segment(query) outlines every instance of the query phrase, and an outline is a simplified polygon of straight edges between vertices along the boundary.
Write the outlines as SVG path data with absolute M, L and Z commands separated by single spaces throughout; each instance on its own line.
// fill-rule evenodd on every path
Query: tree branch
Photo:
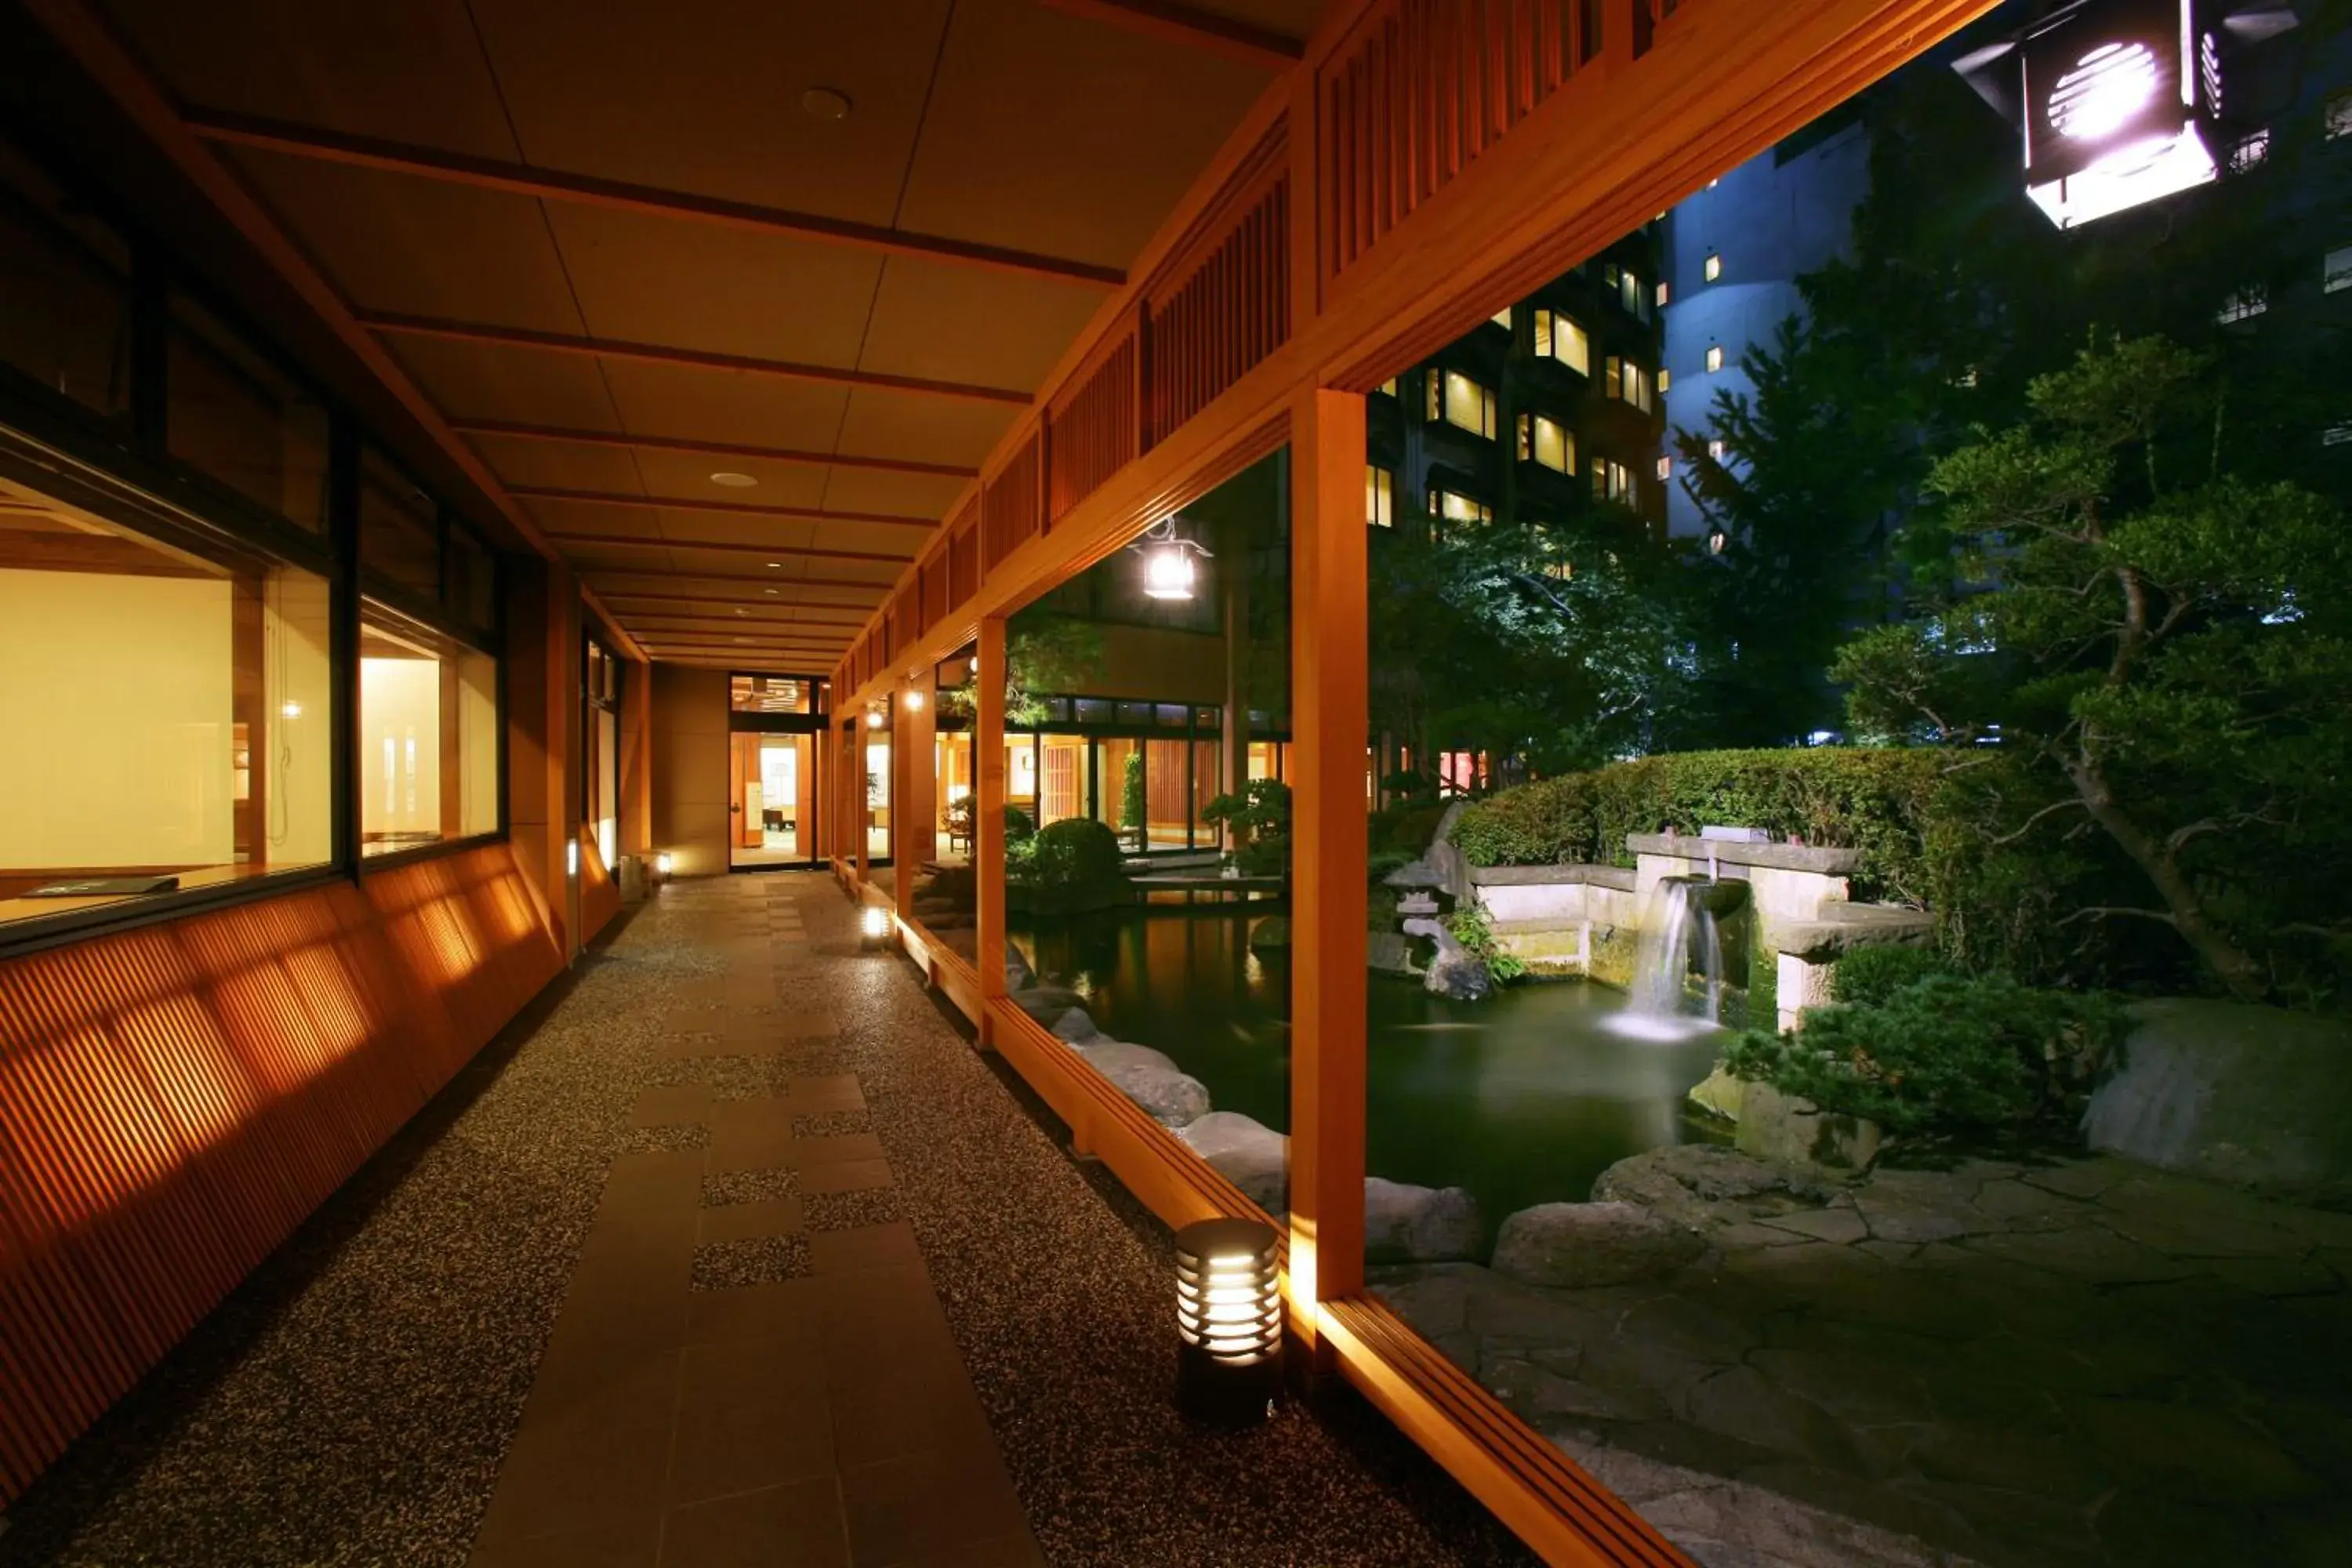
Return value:
M 2084 802 L 2077 798 L 2065 798 L 2050 804 L 2034 812 L 2015 830 L 1989 841 L 1987 847 L 2000 847 L 2017 841 L 2024 837 L 2042 820 L 2059 811 L 2066 809 L 2087 809 Z
M 2143 918 L 2178 928 L 2178 922 L 2172 914 L 2164 910 L 2134 907 L 2106 906 L 2094 906 L 2083 909 L 2058 921 L 2057 925 L 2067 925 L 2086 918 L 2119 915 Z

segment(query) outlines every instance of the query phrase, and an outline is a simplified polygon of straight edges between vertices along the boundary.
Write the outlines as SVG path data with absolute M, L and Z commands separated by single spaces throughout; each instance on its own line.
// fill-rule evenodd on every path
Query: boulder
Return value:
M 1066 1011 L 1080 1005 L 1083 999 L 1078 994 L 1066 987 L 1033 984 L 1025 987 L 1008 989 L 1008 999 L 1042 1026 L 1049 1027 Z
M 1434 1262 L 1473 1259 L 1479 1256 L 1483 1232 L 1482 1217 L 1472 1195 L 1461 1187 L 1433 1188 L 1368 1177 L 1365 1184 L 1365 1246 L 1367 1256 L 1381 1261 Z
M 1008 993 L 1016 993 L 1030 987 L 1034 982 L 1034 972 L 1020 951 L 1008 945 L 1005 953 L 1005 985 Z
M 1503 1221 L 1491 1266 L 1498 1272 L 1532 1285 L 1573 1289 L 1622 1284 L 1671 1272 L 1696 1259 L 1706 1248 L 1699 1235 L 1645 1206 L 1622 1202 L 1546 1204 L 1515 1213 Z
M 1397 931 L 1370 931 L 1367 938 L 1368 967 L 1374 972 L 1411 977 L 1420 974 L 1421 971 L 1412 963 L 1411 941 Z
M 1843 1171 L 1865 1171 L 1875 1162 L 1883 1134 L 1876 1122 L 1849 1115 L 1824 1112 L 1809 1100 L 1782 1093 L 1769 1084 L 1758 1081 L 1744 1085 L 1735 1145 L 1739 1152 L 1763 1161 L 1785 1164 L 1810 1164 Z
M 1072 1047 L 1119 1091 L 1163 1125 L 1180 1130 L 1211 1111 L 1212 1100 L 1204 1085 L 1179 1069 L 1171 1058 L 1149 1047 L 1103 1038 Z
M 1089 1014 L 1081 1007 L 1071 1007 L 1063 1012 L 1049 1026 L 1054 1035 L 1066 1043 L 1076 1044 L 1101 1038 L 1101 1032 Z
M 1270 1214 L 1281 1214 L 1286 1207 L 1286 1138 L 1244 1114 L 1228 1111 L 1210 1111 L 1181 1129 L 1177 1135 L 1217 1172 Z
M 1440 821 L 1430 847 L 1420 858 L 1388 874 L 1382 880 L 1386 886 L 1401 889 L 1430 889 L 1446 893 L 1457 902 L 1467 901 L 1472 892 L 1471 872 L 1465 858 L 1450 841 L 1450 834 L 1468 801 L 1457 799 L 1447 807 Z
M 1721 1119 L 1736 1122 L 1739 1120 L 1748 1084 L 1719 1065 L 1706 1079 L 1688 1091 L 1687 1099 L 1694 1104 Z
M 1702 1226 L 1724 1216 L 1711 1205 L 1732 1204 L 1743 1213 L 1759 1199 L 1772 1199 L 1818 1206 L 1830 1201 L 1836 1190 L 1806 1168 L 1775 1165 L 1717 1145 L 1692 1143 L 1653 1150 L 1613 1163 L 1596 1179 L 1590 1196 L 1596 1202 L 1633 1203 L 1652 1209 L 1668 1220 L 1687 1226 Z
M 1485 963 L 1470 952 L 1439 921 L 1416 918 L 1402 922 L 1405 936 L 1429 938 L 1434 942 L 1438 950 L 1424 976 L 1424 989 L 1433 994 L 1462 1001 L 1481 1001 L 1492 992 L 1493 981 Z
M 1286 951 L 1291 946 L 1291 923 L 1286 916 L 1272 915 L 1262 918 L 1250 926 L 1246 943 L 1252 952 Z
M 2338 1020 L 2263 1006 L 2194 999 L 2166 999 L 2136 1004 L 2120 1068 L 2092 1095 L 2083 1123 L 2090 1146 L 2168 1170 L 2248 1186 L 2277 1195 L 2339 1206 L 2352 1205 L 2352 1028 Z

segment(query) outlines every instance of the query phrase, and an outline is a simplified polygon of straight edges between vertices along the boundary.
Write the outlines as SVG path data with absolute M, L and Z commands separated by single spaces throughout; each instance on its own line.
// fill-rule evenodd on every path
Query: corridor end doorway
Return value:
M 730 679 L 728 851 L 730 872 L 807 868 L 814 863 L 819 792 L 815 740 L 824 722 L 826 682 L 800 675 L 734 672 Z

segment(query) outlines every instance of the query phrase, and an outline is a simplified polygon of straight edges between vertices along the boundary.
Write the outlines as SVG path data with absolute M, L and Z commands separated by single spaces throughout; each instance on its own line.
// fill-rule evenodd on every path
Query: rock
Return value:
M 1163 1125 L 1181 1130 L 1212 1110 L 1212 1100 L 1204 1085 L 1179 1069 L 1169 1057 L 1149 1047 L 1105 1038 L 1071 1047 L 1126 1096 Z
M 1411 961 L 1411 941 L 1397 931 L 1370 931 L 1367 938 L 1368 967 L 1374 972 L 1411 977 L 1422 973 Z
M 1479 1256 L 1483 1232 L 1482 1217 L 1471 1194 L 1461 1187 L 1432 1188 L 1368 1177 L 1365 1184 L 1365 1245 L 1367 1255 L 1383 1261 L 1438 1262 L 1472 1259 Z
M 1816 1206 L 1831 1200 L 1835 1191 L 1803 1169 L 1773 1165 L 1729 1149 L 1706 1144 L 1687 1144 L 1654 1150 L 1621 1161 L 1605 1170 L 1592 1186 L 1592 1200 L 1638 1203 L 1680 1223 L 1696 1226 L 1716 1217 L 1707 1205 L 1727 1203 L 1743 1205 L 1778 1195 Z
M 2083 1123 L 2090 1146 L 2162 1168 L 2336 1206 L 2352 1204 L 2352 1030 L 2340 1021 L 2274 1008 L 2195 999 L 2168 999 L 2137 1004 L 2120 1068 L 2095 1090 Z
M 1621 1201 L 1580 1204 L 1546 1204 L 1515 1213 L 1502 1223 L 1493 1259 L 1495 1270 L 1529 1284 L 1571 1289 L 1627 1283 L 1670 1272 L 1696 1259 L 1706 1248 L 1698 1234 L 1641 1205 Z
M 1049 1026 L 1054 1035 L 1066 1043 L 1077 1044 L 1102 1038 L 1101 1032 L 1089 1014 L 1081 1007 L 1072 1007 L 1063 1012 Z
M 1759 1159 L 1785 1164 L 1811 1164 L 1843 1171 L 1866 1171 L 1876 1159 L 1883 1136 L 1878 1125 L 1865 1119 L 1822 1111 L 1808 1100 L 1787 1095 L 1759 1080 L 1745 1085 L 1736 1142 L 1738 1151 Z
M 1286 1207 L 1286 1138 L 1244 1114 L 1228 1111 L 1210 1111 L 1182 1128 L 1177 1135 L 1214 1169 L 1270 1214 L 1281 1214 Z
M 1702 1109 L 1724 1120 L 1736 1122 L 1740 1119 L 1742 1106 L 1748 1084 L 1719 1065 L 1707 1077 L 1687 1093 L 1688 1100 Z
M 1931 912 L 1893 905 L 1853 903 L 1833 900 L 1823 901 L 1816 917 L 1810 920 L 1767 916 L 1762 933 L 1763 946 L 1815 963 L 1827 963 L 1860 947 L 1894 945 L 1921 947 L 1931 944 L 1936 931 Z
M 1286 951 L 1291 946 L 1291 925 L 1287 916 L 1273 915 L 1258 920 L 1249 929 L 1247 943 L 1252 952 Z
M 1429 849 L 1420 858 L 1390 873 L 1383 880 L 1388 887 L 1402 889 L 1429 889 L 1445 892 L 1458 903 L 1468 900 L 1472 892 L 1470 868 L 1461 851 L 1450 842 L 1451 832 L 1468 802 L 1458 798 L 1447 807 L 1440 821 Z
M 1034 982 L 1034 974 L 1020 950 L 1007 946 L 1005 957 L 1005 984 L 1008 993 L 1017 993 L 1031 987 Z
M 1008 999 L 1042 1026 L 1049 1027 L 1066 1011 L 1080 1005 L 1083 999 L 1078 994 L 1066 987 L 1033 984 L 1023 988 L 1008 988 Z
M 1433 994 L 1465 1001 L 1482 1000 L 1491 993 L 1493 982 L 1486 964 L 1472 953 L 1438 921 L 1416 918 L 1402 921 L 1403 933 L 1409 937 L 1426 937 L 1435 942 L 1438 951 L 1424 977 L 1424 989 Z

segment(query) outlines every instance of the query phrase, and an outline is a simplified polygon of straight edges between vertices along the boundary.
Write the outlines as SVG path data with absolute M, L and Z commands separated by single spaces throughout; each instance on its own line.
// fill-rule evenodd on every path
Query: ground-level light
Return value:
M 1175 1235 L 1178 1344 L 1178 1405 L 1185 1414 L 1205 1419 L 1239 1422 L 1264 1418 L 1280 1389 L 1283 1317 L 1276 1258 L 1276 1234 L 1272 1226 L 1255 1220 L 1223 1218 L 1186 1226 Z
M 674 868 L 674 857 L 671 852 L 664 851 L 656 854 L 655 858 L 655 870 L 657 877 L 666 880 L 672 875 Z
M 891 930 L 891 919 L 888 910 L 878 904 L 868 904 L 862 907 L 860 918 L 861 944 L 867 948 L 876 948 L 886 944 Z

